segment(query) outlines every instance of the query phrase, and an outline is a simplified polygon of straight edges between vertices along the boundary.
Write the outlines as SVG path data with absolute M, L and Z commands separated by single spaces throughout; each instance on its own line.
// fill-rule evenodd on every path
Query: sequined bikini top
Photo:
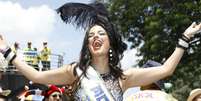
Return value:
M 115 100 L 116 101 L 123 101 L 123 92 L 120 86 L 119 81 L 119 80 L 114 77 L 111 73 L 107 73 L 105 74 L 101 74 L 101 76 L 104 81 L 104 83 L 106 87 L 111 94 Z M 82 89 L 80 86 L 76 92 L 74 98 L 75 96 L 75 101 L 86 101 L 86 100 L 83 89 Z

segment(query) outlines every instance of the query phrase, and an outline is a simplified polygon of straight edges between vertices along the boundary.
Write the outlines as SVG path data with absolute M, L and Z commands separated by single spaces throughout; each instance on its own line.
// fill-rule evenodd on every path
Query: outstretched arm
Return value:
M 75 65 L 68 65 L 61 67 L 57 69 L 46 71 L 40 72 L 36 70 L 31 66 L 28 65 L 16 56 L 16 58 L 13 58 L 15 60 L 12 60 L 13 55 L 14 54 L 9 54 L 11 53 L 7 51 L 9 48 L 6 42 L 2 37 L 0 34 L 0 51 L 6 58 L 7 59 L 12 62 L 13 65 L 16 66 L 17 69 L 30 80 L 31 80 L 36 83 L 47 84 L 53 84 L 57 85 L 62 84 L 69 84 L 73 82 L 76 78 L 73 74 L 73 67 L 74 69 Z M 5 55 L 6 54 L 8 55 Z
M 16 66 L 17 69 L 30 80 L 31 80 L 36 83 L 47 84 L 62 85 L 66 84 L 70 84 L 75 80 L 75 76 L 73 74 L 73 68 L 75 68 L 71 65 L 66 65 L 57 69 L 45 71 L 39 71 L 35 70 L 32 66 L 28 65 L 24 62 L 19 60 L 18 57 L 12 62 L 14 66 Z
M 172 54 L 166 61 L 163 65 L 158 67 L 152 68 L 148 68 L 144 69 L 140 68 L 141 69 L 136 68 L 132 68 L 124 72 L 126 80 L 122 80 L 122 86 L 125 91 L 128 88 L 135 86 L 141 86 L 146 85 L 159 80 L 170 75 L 172 75 L 183 54 L 184 53 L 184 49 L 186 46 L 185 42 L 183 43 L 181 43 L 183 48 L 180 47 L 182 46 L 176 47 L 176 48 Z M 192 23 L 192 25 L 186 29 L 184 33 L 183 34 L 187 40 L 193 37 L 197 32 L 201 30 L 201 24 L 198 25 L 194 23 Z

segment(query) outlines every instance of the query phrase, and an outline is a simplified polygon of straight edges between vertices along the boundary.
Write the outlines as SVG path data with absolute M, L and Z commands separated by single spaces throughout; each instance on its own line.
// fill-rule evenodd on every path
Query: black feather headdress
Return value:
M 102 3 L 95 2 L 93 3 L 88 4 L 78 3 L 67 3 L 62 6 L 61 7 L 57 9 L 57 13 L 59 13 L 62 20 L 67 23 L 75 25 L 77 28 L 81 28 L 80 27 L 85 29 L 89 28 L 94 25 L 96 24 L 100 25 L 106 29 L 109 35 L 110 39 L 112 39 L 111 42 L 113 44 L 119 44 L 113 48 L 120 49 L 120 54 L 124 53 L 123 52 L 127 47 L 125 43 L 123 41 L 122 43 L 121 37 L 116 31 L 114 28 L 114 27 L 109 18 L 109 16 L 108 12 L 106 8 Z M 112 41 L 113 40 L 115 41 Z M 113 43 L 114 42 L 116 43 Z
M 94 25 L 98 25 L 104 28 L 106 31 L 108 35 L 110 43 L 110 47 L 113 51 L 112 55 L 113 55 L 114 58 L 111 60 L 109 60 L 110 68 L 111 66 L 112 71 L 114 71 L 114 75 L 115 77 L 119 77 L 123 74 L 119 64 L 120 59 L 123 57 L 123 53 L 124 51 L 127 47 L 127 45 L 122 41 L 121 36 L 116 30 L 109 18 L 108 12 L 107 11 L 105 7 L 102 3 L 95 2 L 93 3 L 88 4 L 78 3 L 67 3 L 57 9 L 57 11 L 60 15 L 62 20 L 67 23 L 73 24 L 74 25 L 78 27 L 76 28 L 82 28 L 90 30 L 90 28 L 94 26 Z M 83 45 L 81 52 L 79 67 L 82 71 L 83 69 L 84 74 L 86 74 L 86 69 L 89 65 L 90 61 L 90 57 L 89 59 L 90 54 L 89 51 L 86 51 L 87 44 L 85 44 L 84 42 Z M 86 31 L 85 39 L 85 42 L 87 43 L 87 35 L 88 35 Z
M 60 15 L 62 20 L 66 22 L 77 26 L 78 27 L 86 28 L 97 23 L 104 23 L 109 22 L 108 19 L 109 21 L 108 13 L 105 7 L 102 3 L 93 3 L 89 4 L 77 3 L 67 3 L 57 9 L 57 11 Z

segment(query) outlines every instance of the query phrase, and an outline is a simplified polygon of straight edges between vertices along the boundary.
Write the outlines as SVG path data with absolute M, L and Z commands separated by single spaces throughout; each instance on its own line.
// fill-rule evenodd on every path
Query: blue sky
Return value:
M 0 11 L 2 16 L 0 18 L 1 23 L 0 26 L 4 26 L 0 28 L 0 32 L 5 36 L 11 46 L 15 41 L 19 42 L 22 49 L 25 47 L 27 42 L 30 41 L 32 42 L 34 47 L 36 47 L 40 49 L 41 46 L 43 41 L 48 41 L 49 46 L 52 50 L 53 52 L 57 54 L 61 54 L 65 53 L 64 57 L 65 59 L 65 63 L 69 63 L 70 62 L 75 61 L 78 59 L 79 53 L 84 35 L 84 31 L 80 29 L 75 29 L 75 27 L 66 24 L 61 21 L 58 14 L 56 14 L 55 9 L 59 7 L 67 2 L 80 2 L 87 3 L 91 1 L 85 0 L 27 0 L 3 0 L 5 1 L 0 1 L 1 9 Z
M 79 53 L 81 48 L 82 42 L 84 35 L 85 32 L 81 29 L 77 29 L 73 26 L 72 25 L 68 25 L 62 22 L 58 14 L 56 14 L 55 9 L 59 7 L 67 2 L 77 2 L 88 3 L 92 0 L 4 0 L 0 1 L 0 32 L 6 39 L 9 45 L 11 45 L 16 41 L 20 43 L 21 50 L 25 47 L 27 42 L 30 41 L 33 43 L 33 47 L 40 49 L 41 46 L 42 48 L 42 43 L 43 41 L 47 41 L 49 46 L 52 50 L 53 53 L 60 54 L 64 54 L 64 59 L 65 59 L 64 63 L 67 64 L 73 61 L 77 61 L 79 57 Z M 136 51 L 134 48 L 133 50 L 129 50 L 125 51 L 123 60 L 122 61 L 122 66 L 126 69 L 132 66 L 137 64 L 137 63 L 136 59 L 140 58 L 135 56 Z
M 27 0 L 2 0 L 4 1 L 0 1 L 0 31 L 7 40 L 10 45 L 11 45 L 16 41 L 20 43 L 21 50 L 25 47 L 27 42 L 30 41 L 33 43 L 33 47 L 35 47 L 39 49 L 42 47 L 42 43 L 43 41 L 47 41 L 49 46 L 52 50 L 53 53 L 60 54 L 64 54 L 65 64 L 73 61 L 77 61 L 79 57 L 79 53 L 81 48 L 82 42 L 84 35 L 85 32 L 81 29 L 76 29 L 74 26 L 65 24 L 60 18 L 58 14 L 55 12 L 55 8 L 56 9 L 67 2 L 77 2 L 88 3 L 92 0 Z M 125 65 L 129 67 L 136 64 L 136 59 L 139 58 L 135 56 L 136 50 L 129 50 L 125 52 L 123 60 L 122 65 Z

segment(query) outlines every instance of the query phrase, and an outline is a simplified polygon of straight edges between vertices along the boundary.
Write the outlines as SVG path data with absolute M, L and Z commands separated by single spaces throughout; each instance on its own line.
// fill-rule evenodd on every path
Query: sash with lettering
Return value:
M 95 71 L 93 67 L 89 66 L 87 70 L 87 76 L 86 78 L 83 74 L 81 78 L 80 77 L 81 81 L 81 88 L 83 88 L 85 94 L 87 99 L 87 101 L 114 101 L 114 100 L 111 94 L 107 89 L 104 84 L 104 82 L 102 78 L 100 76 L 100 74 L 99 74 Z M 77 67 L 77 72 L 79 76 L 82 74 L 82 71 L 78 68 Z

